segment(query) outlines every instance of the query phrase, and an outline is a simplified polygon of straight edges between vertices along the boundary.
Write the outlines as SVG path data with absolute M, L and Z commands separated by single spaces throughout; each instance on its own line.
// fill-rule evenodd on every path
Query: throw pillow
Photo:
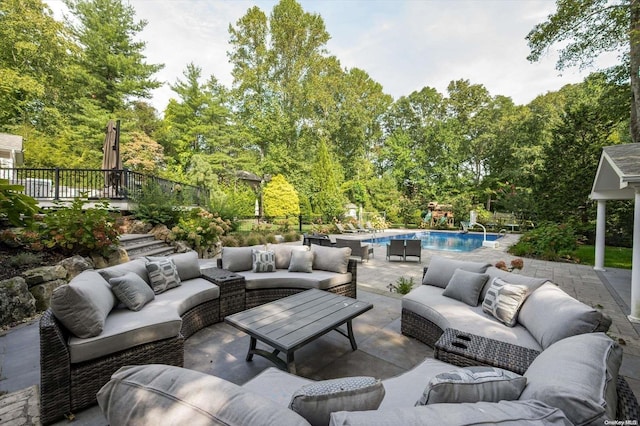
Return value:
M 159 294 L 172 288 L 179 286 L 181 282 L 174 263 L 171 258 L 166 258 L 161 260 L 149 262 L 146 265 L 147 270 L 152 288 L 155 294 Z
M 445 296 L 456 299 L 471 306 L 477 306 L 480 293 L 488 279 L 489 275 L 466 271 L 462 269 L 456 269 L 442 295 Z
M 180 278 L 181 282 L 191 279 L 200 277 L 201 275 L 197 251 L 189 251 L 184 253 L 173 254 L 169 257 L 173 260 Z M 166 257 L 157 257 L 147 256 L 146 261 L 156 261 L 164 259 Z
M 515 373 L 495 367 L 475 366 L 453 370 L 450 372 L 438 374 L 430 380 L 420 400 L 416 402 L 416 406 L 421 405 L 444 403 L 473 403 L 482 401 L 487 402 L 497 402 L 503 400 L 517 400 L 528 382 L 526 378 Z
M 456 269 L 462 269 L 471 272 L 484 273 L 490 264 L 486 263 L 451 259 L 435 255 L 432 258 L 423 279 L 422 283 L 428 285 L 436 286 L 445 289 Z
M 88 270 L 83 272 L 71 280 L 68 285 L 62 285 L 54 290 L 50 302 L 51 309 L 56 317 L 71 333 L 80 338 L 87 338 L 97 336 L 103 331 L 106 318 L 116 302 L 115 298 L 107 282 L 96 271 Z
M 533 361 L 525 373 L 528 383 L 520 398 L 525 399 L 535 399 L 562 410 L 573 424 L 577 425 L 606 424 L 606 419 L 617 419 L 617 397 L 616 385 L 623 354 L 620 346 L 604 333 L 585 333 L 563 339 L 553 344 L 539 354 Z
M 509 283 L 517 285 L 523 285 L 528 287 L 530 294 L 546 282 L 549 280 L 546 278 L 537 278 L 505 271 L 490 265 L 485 272 L 489 275 L 488 283 L 491 283 L 495 278 L 499 278 Z M 486 285 L 483 290 L 480 296 L 480 300 L 484 300 L 486 293 L 488 290 L 489 285 Z
M 109 281 L 113 292 L 120 301 L 129 309 L 133 311 L 139 311 L 142 307 L 155 298 L 154 292 L 153 291 L 146 282 L 135 273 L 129 272 L 123 276 L 112 278 Z
M 313 264 L 314 254 L 313 252 L 305 251 L 292 251 L 291 256 L 290 263 L 288 269 L 289 272 L 302 272 L 311 273 L 313 272 L 312 268 Z
M 491 284 L 482 305 L 483 311 L 491 315 L 509 327 L 515 326 L 520 308 L 526 299 L 528 292 L 528 287 L 520 285 L 516 285 L 508 283 L 499 278 L 495 278 Z
M 291 261 L 292 253 L 296 251 L 309 251 L 309 247 L 305 245 L 274 244 L 268 244 L 268 250 L 274 251 L 275 255 L 275 259 L 276 269 L 288 269 Z
M 252 262 L 252 272 L 275 272 L 276 268 L 275 261 L 275 253 L 272 251 L 266 251 L 253 249 L 252 252 L 253 261 Z
M 313 426 L 329 425 L 331 413 L 338 411 L 355 411 L 376 410 L 384 398 L 385 392 L 382 382 L 372 377 L 351 377 L 321 381 L 303 386 L 293 394 L 289 408 L 302 416 Z
M 313 270 L 322 270 L 344 274 L 348 272 L 348 263 L 352 252 L 351 248 L 346 247 L 344 248 L 338 248 L 323 246 L 312 244 L 311 246 L 311 250 L 314 254 L 313 265 Z

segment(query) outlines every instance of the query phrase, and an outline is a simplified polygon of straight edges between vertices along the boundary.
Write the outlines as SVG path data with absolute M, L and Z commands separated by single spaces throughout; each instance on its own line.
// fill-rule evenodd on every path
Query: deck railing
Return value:
M 174 194 L 178 202 L 186 206 L 191 205 L 206 206 L 209 200 L 209 191 L 204 188 L 164 179 L 158 177 L 143 174 L 126 169 L 115 170 L 93 169 L 29 168 L 0 168 L 0 179 L 8 179 L 12 183 L 24 186 L 24 193 L 40 201 L 67 201 L 79 197 L 86 197 L 90 199 L 103 199 L 135 202 L 136 197 L 140 195 L 142 190 L 149 185 L 156 185 L 160 187 L 163 193 Z

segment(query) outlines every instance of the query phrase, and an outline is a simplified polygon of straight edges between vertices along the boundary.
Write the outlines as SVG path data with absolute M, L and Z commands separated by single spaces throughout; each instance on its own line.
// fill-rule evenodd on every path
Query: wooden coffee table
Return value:
M 302 347 L 332 330 L 336 330 L 349 339 L 353 350 L 357 349 L 352 326 L 352 319 L 373 308 L 372 304 L 321 290 L 311 289 L 276 301 L 225 317 L 225 322 L 245 332 L 251 337 L 249 350 L 245 360 L 252 361 L 254 355 L 259 355 L 268 359 L 281 368 L 293 374 L 296 374 L 294 352 Z M 274 348 L 272 352 L 255 348 L 258 340 Z M 277 356 L 281 351 L 286 357 L 286 362 Z M 346 333 L 338 327 L 346 323 Z

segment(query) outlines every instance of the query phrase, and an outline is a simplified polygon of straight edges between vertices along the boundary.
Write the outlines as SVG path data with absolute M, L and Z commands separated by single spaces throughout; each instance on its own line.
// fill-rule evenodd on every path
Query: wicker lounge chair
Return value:
M 392 239 L 387 247 L 387 259 L 391 261 L 391 256 L 401 256 L 403 261 L 405 258 L 405 240 L 401 239 Z
M 418 262 L 421 262 L 421 255 L 422 251 L 421 240 L 406 240 L 405 244 L 404 255 L 404 261 L 409 256 L 418 258 Z

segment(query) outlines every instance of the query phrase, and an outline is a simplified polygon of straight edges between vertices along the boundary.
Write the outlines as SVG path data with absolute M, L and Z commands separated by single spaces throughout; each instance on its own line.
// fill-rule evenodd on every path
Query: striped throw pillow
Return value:
M 521 307 L 529 293 L 527 286 L 521 285 L 510 284 L 499 278 L 495 278 L 492 282 L 488 290 L 482 305 L 483 311 L 491 315 L 509 327 L 515 326 L 518 314 Z

